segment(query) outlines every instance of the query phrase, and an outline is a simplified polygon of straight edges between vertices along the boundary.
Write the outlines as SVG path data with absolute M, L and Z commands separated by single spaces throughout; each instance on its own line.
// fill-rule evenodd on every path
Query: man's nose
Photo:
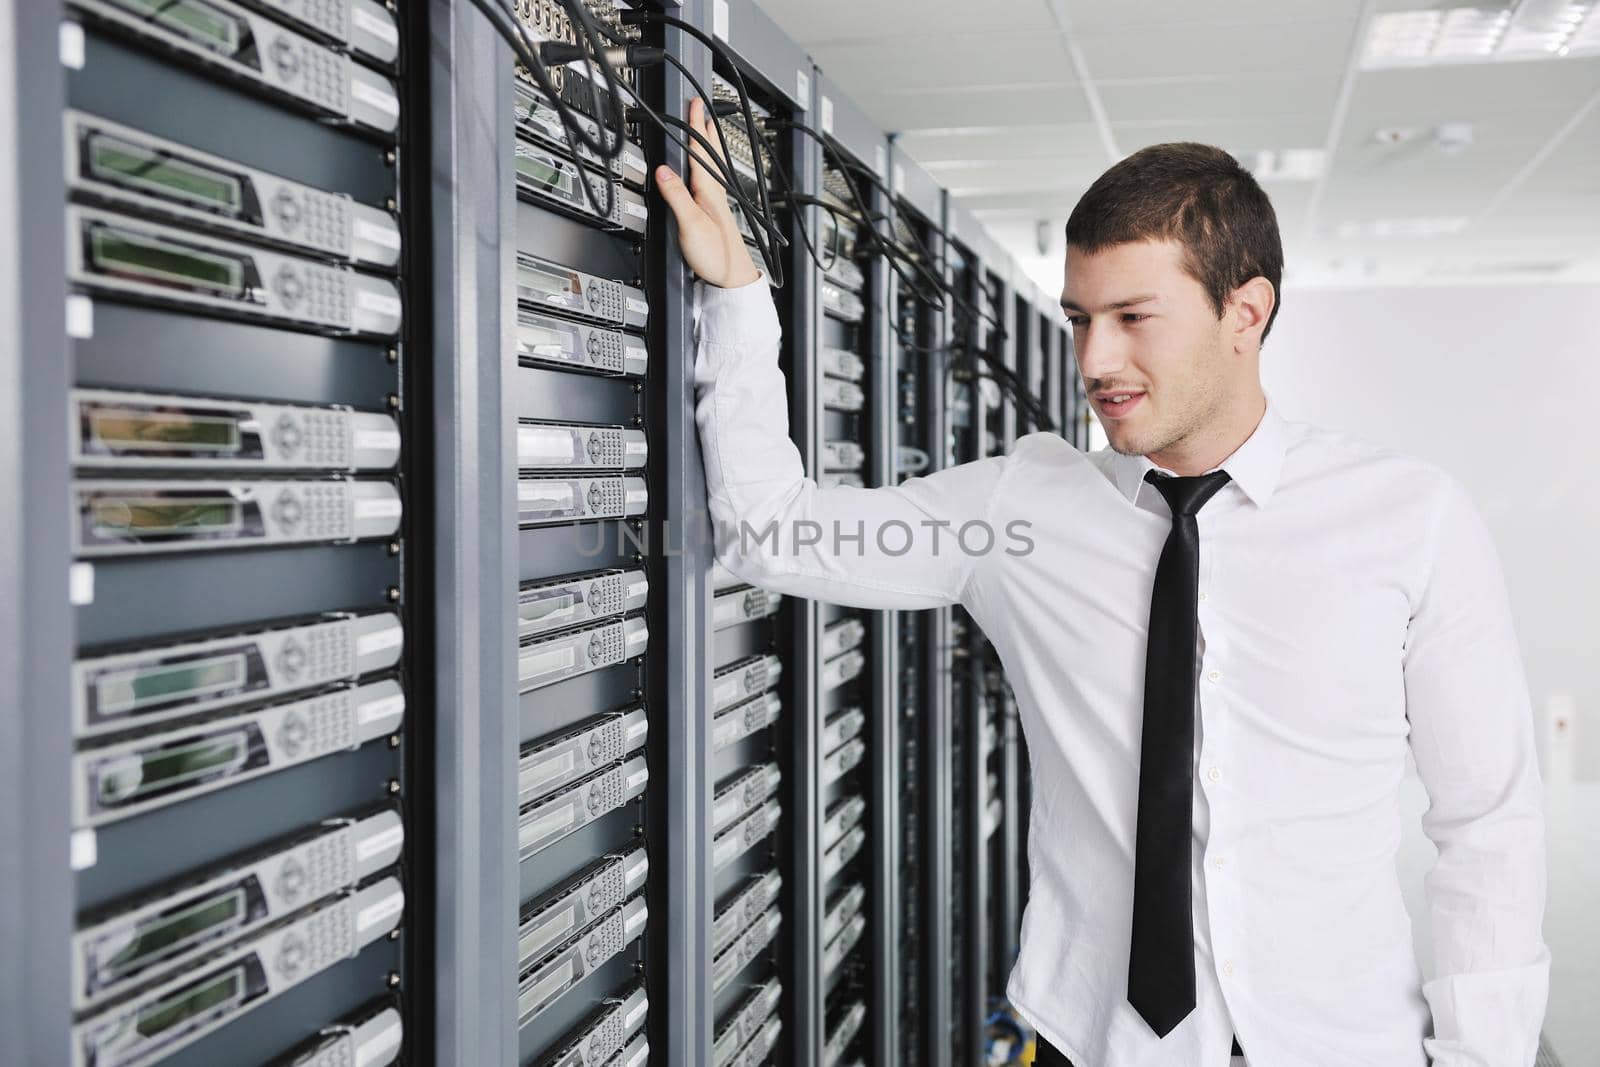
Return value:
M 1126 362 L 1126 346 L 1113 330 L 1091 328 L 1074 331 L 1071 346 L 1082 376 L 1086 382 L 1091 384 L 1099 379 L 1109 378 L 1120 374 Z

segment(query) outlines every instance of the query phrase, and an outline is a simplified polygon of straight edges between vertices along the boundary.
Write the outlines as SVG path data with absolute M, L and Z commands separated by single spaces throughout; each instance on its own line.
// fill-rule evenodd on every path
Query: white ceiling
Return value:
M 1061 227 L 1089 182 L 1117 159 L 1148 144 L 1180 139 L 1213 143 L 1250 160 L 1261 150 L 1326 149 L 1329 162 L 1320 180 L 1266 180 L 1287 246 L 1286 284 L 1321 285 L 1600 279 L 1600 57 L 1360 72 L 1357 63 L 1369 18 L 1383 11 L 1455 6 L 1457 0 L 953 0 L 757 0 L 762 7 L 860 107 L 986 225 L 994 238 L 1049 292 L 1060 286 Z M 1370 234 L 1375 220 L 1457 218 L 1455 232 L 1411 239 Z M 1472 144 L 1451 154 L 1432 143 L 1441 123 L 1471 123 Z M 1410 128 L 1416 136 L 1399 146 L 1379 144 L 1374 134 L 1385 128 Z

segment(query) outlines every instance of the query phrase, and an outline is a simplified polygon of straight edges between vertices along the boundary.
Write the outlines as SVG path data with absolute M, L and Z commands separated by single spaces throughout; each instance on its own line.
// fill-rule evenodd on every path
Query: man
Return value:
M 1008 453 L 888 487 L 819 489 L 788 439 L 777 316 L 717 185 L 695 164 L 687 187 L 665 167 L 657 173 L 690 266 L 701 278 L 696 411 L 721 562 L 756 586 L 868 608 L 966 607 L 995 646 L 1017 695 L 1033 767 L 1029 897 L 1009 997 L 1042 1037 L 1039 1064 L 1107 1067 L 1357 1067 L 1516 1067 L 1533 1063 L 1548 987 L 1549 954 L 1540 934 L 1545 892 L 1542 802 L 1529 699 L 1502 574 L 1489 533 L 1460 483 L 1432 464 L 1281 416 L 1261 390 L 1258 355 L 1278 306 L 1282 254 L 1272 206 L 1251 176 L 1222 151 L 1193 143 L 1148 147 L 1112 167 L 1086 192 L 1069 221 L 1063 306 L 1072 324 L 1075 358 L 1110 447 L 1085 455 L 1054 434 L 1026 434 Z M 1437 977 L 1422 983 L 1395 869 L 1399 788 L 1409 752 L 1432 801 L 1422 825 L 1440 852 L 1427 881 Z M 716 135 L 696 104 L 689 121 L 709 139 Z

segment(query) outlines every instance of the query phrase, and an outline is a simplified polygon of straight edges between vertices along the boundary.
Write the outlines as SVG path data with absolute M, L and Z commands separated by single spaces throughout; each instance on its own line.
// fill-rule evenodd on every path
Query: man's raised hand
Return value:
M 688 138 L 690 162 L 688 186 L 669 166 L 659 165 L 655 172 L 657 187 L 677 222 L 680 247 L 690 270 L 710 284 L 725 288 L 747 285 L 761 277 L 736 225 L 726 190 L 713 175 L 720 174 L 732 182 L 732 172 L 713 120 L 698 97 L 690 102 L 688 124 L 716 149 L 719 167 L 708 165 L 704 147 L 694 138 Z

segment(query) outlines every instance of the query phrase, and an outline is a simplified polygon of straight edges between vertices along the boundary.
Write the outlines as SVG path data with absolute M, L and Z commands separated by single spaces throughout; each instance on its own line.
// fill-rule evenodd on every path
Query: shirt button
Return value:
M 1219 856 L 1214 859 L 1214 867 L 1218 869 L 1222 869 L 1226 866 L 1226 861 L 1225 857 Z
M 1219 680 L 1220 676 L 1220 671 L 1216 670 L 1210 670 L 1207 675 L 1208 680 L 1215 682 Z
M 1222 973 L 1226 976 L 1231 977 L 1235 971 L 1231 961 L 1223 963 Z
M 1208 598 L 1208 594 L 1204 591 L 1200 591 L 1198 594 L 1198 599 L 1201 601 L 1206 601 Z
M 1222 774 L 1219 768 L 1215 767 L 1211 767 L 1207 773 L 1209 779 L 1214 782 L 1220 781 Z

